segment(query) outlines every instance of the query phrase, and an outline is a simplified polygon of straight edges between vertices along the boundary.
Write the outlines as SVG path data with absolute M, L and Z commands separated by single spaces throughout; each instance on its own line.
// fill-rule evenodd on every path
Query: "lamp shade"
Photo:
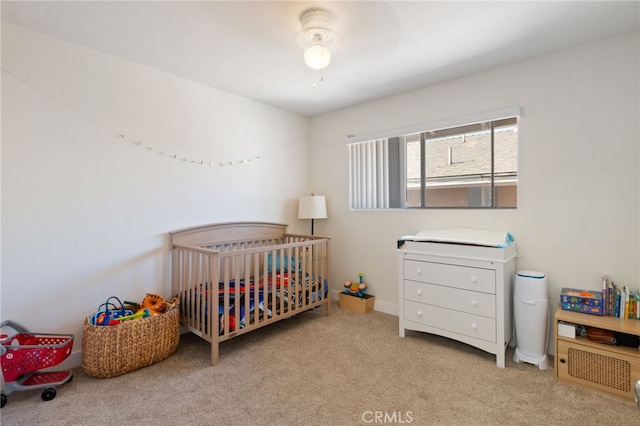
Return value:
M 331 60 L 331 54 L 329 50 L 321 45 L 317 44 L 312 46 L 305 50 L 304 55 L 304 60 L 307 66 L 315 70 L 319 70 L 324 68 L 328 66 Z
M 327 216 L 326 200 L 325 196 L 315 195 L 310 196 L 301 197 L 299 201 L 298 212 L 298 219 L 325 219 L 329 216 Z

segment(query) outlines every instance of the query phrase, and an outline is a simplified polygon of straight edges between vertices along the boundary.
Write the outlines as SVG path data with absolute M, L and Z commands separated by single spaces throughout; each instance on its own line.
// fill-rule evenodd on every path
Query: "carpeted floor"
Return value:
M 210 367 L 210 348 L 206 342 L 189 333 L 182 335 L 177 352 L 163 362 L 116 378 L 97 379 L 86 376 L 81 369 L 76 369 L 73 381 L 58 388 L 57 396 L 52 401 L 42 402 L 39 390 L 11 393 L 0 415 L 2 425 L 231 425 L 353 425 L 386 424 L 441 425 L 640 425 L 640 411 L 633 402 L 553 380 L 553 369 L 539 370 L 536 366 L 511 362 L 512 349 L 508 349 L 506 369 L 497 369 L 494 356 L 464 344 L 433 335 L 411 332 L 404 338 L 398 337 L 398 317 L 377 312 L 359 314 L 343 310 L 334 304 L 328 318 L 320 308 L 223 343 L 220 352 L 220 365 Z

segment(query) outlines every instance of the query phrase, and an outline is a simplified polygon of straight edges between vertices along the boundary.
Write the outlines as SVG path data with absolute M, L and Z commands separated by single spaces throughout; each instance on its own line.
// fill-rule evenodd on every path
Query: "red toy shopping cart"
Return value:
M 73 377 L 72 371 L 37 371 L 60 364 L 69 356 L 72 350 L 74 335 L 60 335 L 36 333 L 31 333 L 24 327 L 12 321 L 4 321 L 1 325 L 2 333 L 0 337 L 0 360 L 4 381 L 4 387 L 1 394 L 1 408 L 7 403 L 7 395 L 15 391 L 23 391 L 44 388 L 41 396 L 44 401 L 52 400 L 56 395 L 55 386 L 70 382 Z M 14 334 L 5 334 L 9 329 L 13 330 Z

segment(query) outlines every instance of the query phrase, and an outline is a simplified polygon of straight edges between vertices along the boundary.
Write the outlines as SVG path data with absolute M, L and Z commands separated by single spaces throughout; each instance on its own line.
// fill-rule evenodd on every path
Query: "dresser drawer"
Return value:
M 404 260 L 404 278 L 410 280 L 453 287 L 470 290 L 488 293 L 495 294 L 495 270 L 475 268 L 455 265 L 409 260 Z
M 459 334 L 476 338 L 490 342 L 496 342 L 496 321 L 493 319 L 471 314 L 447 309 L 435 306 L 427 305 L 405 300 L 404 305 L 404 314 L 405 320 L 415 322 Z
M 491 294 L 466 290 L 450 287 L 419 282 L 405 280 L 404 297 L 408 300 L 474 314 L 492 318 L 496 318 L 495 301 L 495 296 Z

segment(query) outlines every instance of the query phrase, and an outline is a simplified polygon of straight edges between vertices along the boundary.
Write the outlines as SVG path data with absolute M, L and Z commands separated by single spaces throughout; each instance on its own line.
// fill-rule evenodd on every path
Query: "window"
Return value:
M 518 163 L 517 159 L 518 137 L 517 114 L 505 117 L 498 118 L 448 127 L 425 126 L 422 130 L 410 129 L 397 135 L 349 143 L 350 173 L 350 208 L 355 209 L 420 208 L 515 208 L 517 204 Z

